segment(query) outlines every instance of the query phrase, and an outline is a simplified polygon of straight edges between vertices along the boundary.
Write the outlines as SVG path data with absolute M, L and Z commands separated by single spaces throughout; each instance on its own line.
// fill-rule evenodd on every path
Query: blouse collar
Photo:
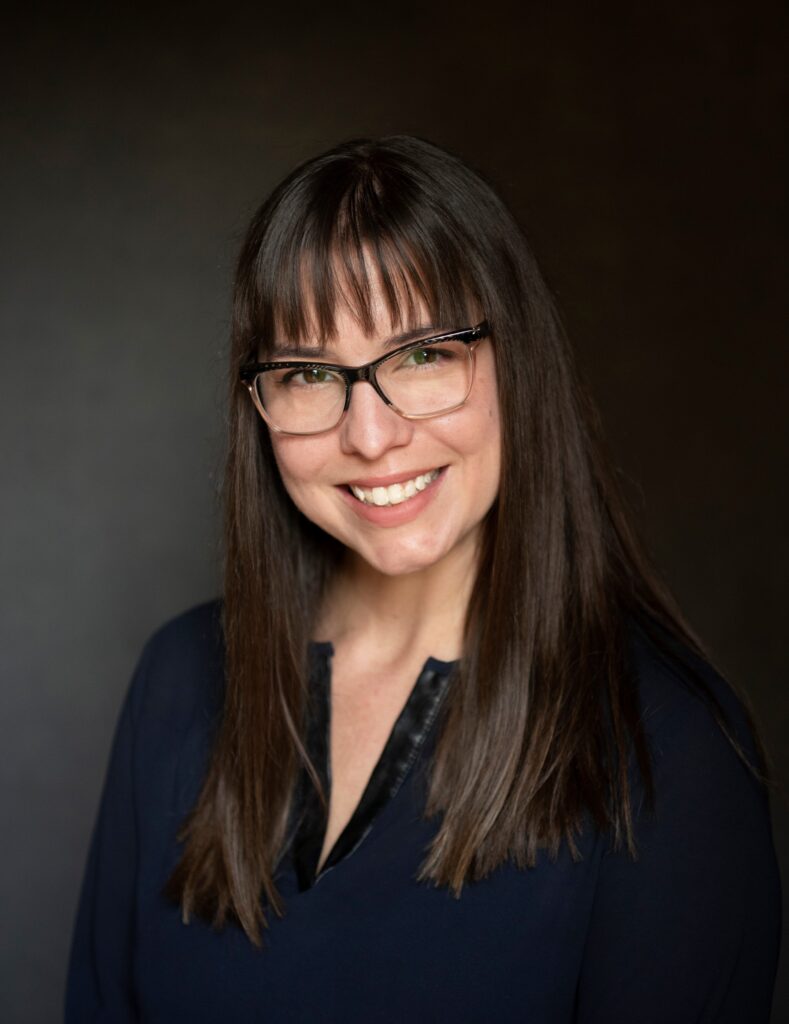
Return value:
M 396 795 L 421 750 L 441 707 L 451 673 L 457 662 L 446 662 L 430 656 L 425 663 L 394 725 L 352 817 L 332 847 L 318 874 L 316 870 L 325 837 L 327 818 L 314 786 L 303 769 L 296 794 L 295 816 L 297 823 L 292 834 L 292 854 L 300 890 L 308 889 L 358 848 L 369 833 L 379 813 Z M 310 644 L 310 698 L 308 707 L 306 740 L 307 749 L 328 798 L 331 784 L 329 746 L 331 703 L 331 658 L 334 652 L 331 642 L 318 642 Z

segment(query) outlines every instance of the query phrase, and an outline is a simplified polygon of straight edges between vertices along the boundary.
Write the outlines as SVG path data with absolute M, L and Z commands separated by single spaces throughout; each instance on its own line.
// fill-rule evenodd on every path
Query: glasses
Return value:
M 238 377 L 246 386 L 259 413 L 272 429 L 283 434 L 304 435 L 320 434 L 337 426 L 349 408 L 353 383 L 363 381 L 371 384 L 386 405 L 406 419 L 423 419 L 450 412 L 462 406 L 470 393 L 474 377 L 476 344 L 491 334 L 487 320 L 476 326 L 438 335 L 402 346 L 373 361 L 357 367 L 303 360 L 274 361 L 244 365 Z

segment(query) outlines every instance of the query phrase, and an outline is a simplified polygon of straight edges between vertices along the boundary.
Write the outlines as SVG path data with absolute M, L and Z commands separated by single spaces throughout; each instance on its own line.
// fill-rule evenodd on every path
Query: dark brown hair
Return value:
M 277 333 L 288 339 L 332 337 L 337 301 L 348 301 L 365 330 L 371 330 L 370 274 L 379 274 L 393 323 L 406 322 L 421 299 L 438 325 L 466 326 L 479 309 L 492 325 L 502 427 L 502 471 L 499 495 L 485 522 L 476 582 L 467 611 L 464 652 L 448 693 L 432 768 L 426 814 L 444 816 L 418 875 L 459 893 L 465 881 L 483 877 L 507 859 L 531 867 L 541 846 L 555 856 L 563 840 L 577 858 L 575 839 L 586 817 L 636 855 L 628 765 L 637 765 L 649 807 L 654 800 L 650 759 L 627 653 L 627 622 L 637 620 L 662 644 L 672 639 L 691 652 L 707 657 L 638 542 L 602 445 L 597 416 L 580 381 L 553 302 L 520 228 L 492 188 L 463 162 L 424 140 L 402 136 L 346 143 L 296 169 L 265 202 L 252 221 L 239 258 L 235 283 L 230 371 L 230 434 L 225 483 L 225 578 L 223 622 L 226 651 L 226 688 L 223 714 L 201 795 L 180 836 L 186 847 L 167 889 L 181 903 L 185 921 L 193 911 L 219 925 L 235 919 L 255 944 L 266 921 L 262 898 L 279 915 L 285 908 L 272 878 L 284 844 L 295 783 L 302 764 L 321 791 L 303 736 L 307 691 L 307 650 L 324 588 L 338 562 L 338 545 L 297 512 L 280 482 L 266 429 L 238 379 L 238 368 L 270 347 Z M 748 763 L 711 691 L 699 676 L 695 684 L 740 756 Z M 767 760 L 756 736 L 760 765 L 751 771 L 766 779 Z

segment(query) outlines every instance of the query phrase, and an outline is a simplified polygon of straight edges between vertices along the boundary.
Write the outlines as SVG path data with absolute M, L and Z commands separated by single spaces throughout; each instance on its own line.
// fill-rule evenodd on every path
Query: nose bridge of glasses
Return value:
M 345 373 L 349 386 L 351 386 L 355 383 L 362 382 L 374 383 L 374 376 L 375 364 L 367 364 L 363 366 L 355 368 L 346 368 Z
M 377 362 L 352 369 L 348 367 L 345 371 L 345 375 L 348 386 L 347 389 L 346 410 L 350 404 L 353 391 L 353 385 L 357 383 L 365 383 L 369 384 L 379 397 L 387 406 L 391 406 L 391 401 L 382 389 L 377 379 L 376 372 L 378 366 Z
M 392 407 L 392 402 L 380 386 L 376 376 L 377 363 L 372 363 L 364 366 L 352 369 L 346 369 L 345 373 L 348 384 L 346 396 L 346 412 L 350 409 L 354 391 L 353 385 L 357 383 L 368 384 L 376 396 L 376 400 L 380 400 L 386 407 Z

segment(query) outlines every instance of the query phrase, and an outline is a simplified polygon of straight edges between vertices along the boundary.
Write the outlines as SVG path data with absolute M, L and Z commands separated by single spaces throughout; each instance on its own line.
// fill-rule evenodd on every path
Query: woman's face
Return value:
M 382 574 L 397 575 L 429 569 L 446 559 L 472 553 L 482 521 L 498 494 L 500 469 L 500 428 L 493 349 L 489 339 L 477 345 L 474 384 L 465 405 L 453 412 L 422 420 L 406 420 L 386 405 L 368 382 L 354 383 L 349 409 L 339 426 L 320 435 L 294 436 L 270 432 L 274 453 L 286 491 L 304 515 Z M 378 289 L 374 288 L 375 331 L 367 337 L 351 313 L 342 305 L 336 314 L 337 335 L 318 358 L 350 366 L 362 365 L 385 353 L 384 342 L 396 333 Z M 368 491 L 400 483 L 402 489 L 375 493 L 374 498 L 413 496 L 384 506 L 361 501 L 350 491 L 352 486 Z M 424 336 L 473 325 L 467 324 L 432 324 L 424 308 L 417 324 L 430 325 Z M 413 485 L 407 481 L 439 473 L 423 490 L 424 479 Z

